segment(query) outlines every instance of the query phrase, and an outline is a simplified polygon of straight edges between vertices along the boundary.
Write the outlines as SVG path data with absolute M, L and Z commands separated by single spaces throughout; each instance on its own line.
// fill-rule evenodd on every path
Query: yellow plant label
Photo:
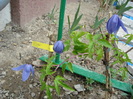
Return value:
M 53 45 L 51 45 L 39 42 L 35 41 L 32 41 L 32 46 L 38 48 L 50 51 L 51 52 L 53 52 Z

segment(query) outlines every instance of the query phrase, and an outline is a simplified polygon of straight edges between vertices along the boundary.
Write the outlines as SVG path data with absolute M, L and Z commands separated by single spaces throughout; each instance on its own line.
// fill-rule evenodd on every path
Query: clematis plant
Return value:
M 127 54 L 131 49 L 130 49 L 125 52 L 116 47 L 114 47 L 114 42 L 116 42 L 116 37 L 115 35 L 119 29 L 121 27 L 127 34 L 128 32 L 126 28 L 125 28 L 123 23 L 119 17 L 118 15 L 114 14 L 108 21 L 106 25 L 106 29 L 108 30 L 108 33 L 104 33 L 104 32 L 102 29 L 102 22 L 104 22 L 103 18 L 99 20 L 98 21 L 98 16 L 95 17 L 97 17 L 95 21 L 93 26 L 97 27 L 99 28 L 93 28 L 92 26 L 93 31 L 92 33 L 83 31 L 73 31 L 70 35 L 70 39 L 67 39 L 65 42 L 66 49 L 69 50 L 70 48 L 74 48 L 72 50 L 72 54 L 76 55 L 83 58 L 83 59 L 88 58 L 88 60 L 91 59 L 93 60 L 92 64 L 93 63 L 100 61 L 102 62 L 105 67 L 105 73 L 106 79 L 105 77 L 106 82 L 106 86 L 105 86 L 108 91 L 105 92 L 105 99 L 109 99 L 110 97 L 110 92 L 112 91 L 111 86 L 111 73 L 113 73 L 109 70 L 113 69 L 113 65 L 119 64 L 123 64 L 125 62 L 131 62 Z M 120 71 L 124 74 L 127 72 L 125 68 L 124 69 L 120 69 L 123 68 L 124 67 L 120 67 L 117 72 L 121 72 Z M 128 40 L 129 40 L 133 37 L 131 36 L 130 35 Z M 114 52 L 111 54 L 110 55 L 110 50 Z M 124 77 L 122 78 L 126 78 L 126 76 L 121 75 L 119 75 Z M 114 59 L 113 61 L 111 60 Z M 114 34 L 112 33 L 116 33 Z M 115 69 L 116 71 L 116 68 Z
M 28 64 L 23 64 L 25 65 L 21 65 L 17 67 L 11 69 L 15 71 L 23 70 L 22 77 L 22 81 L 26 81 L 29 77 L 31 72 L 33 76 L 34 74 L 34 69 L 32 65 Z
M 108 33 L 112 34 L 113 33 L 117 33 L 117 32 L 121 26 L 123 30 L 127 33 L 128 33 L 126 28 L 125 28 L 123 23 L 119 17 L 118 15 L 114 14 L 108 21 L 106 25 L 106 30 L 107 28 Z
M 63 53 L 64 47 L 64 45 L 62 41 L 57 41 L 54 45 L 53 49 L 56 53 L 60 54 Z

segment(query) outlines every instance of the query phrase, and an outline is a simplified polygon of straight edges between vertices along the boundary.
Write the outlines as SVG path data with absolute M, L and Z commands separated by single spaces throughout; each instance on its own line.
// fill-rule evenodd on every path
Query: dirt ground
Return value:
M 31 76 L 26 82 L 22 82 L 21 79 L 21 71 L 16 72 L 11 70 L 11 68 L 16 67 L 23 64 L 31 63 L 36 60 L 43 55 L 48 54 L 48 51 L 32 47 L 31 45 L 32 41 L 38 41 L 44 43 L 49 43 L 49 34 L 55 33 L 56 35 L 58 28 L 58 24 L 54 25 L 52 24 L 48 24 L 48 20 L 49 21 L 45 15 L 44 15 L 34 20 L 26 25 L 23 29 L 17 26 L 10 24 L 7 25 L 4 31 L 0 32 L 0 99 L 38 99 L 38 97 L 40 92 L 39 85 L 40 87 L 39 78 L 39 69 L 35 67 L 35 76 L 33 77 Z M 99 83 L 95 82 L 91 85 L 87 84 L 85 78 L 79 75 L 73 74 L 69 72 L 65 72 L 65 78 L 68 79 L 67 83 L 72 87 L 74 88 L 74 85 L 79 84 L 84 85 L 85 91 L 80 92 L 76 91 L 71 93 L 63 89 L 60 96 L 58 96 L 54 94 L 54 98 L 52 99 L 104 99 L 105 95 L 104 96 L 105 92 L 104 89 L 105 89 L 104 85 Z M 81 9 L 80 13 L 84 14 L 83 15 L 82 22 L 81 20 L 80 24 L 87 25 L 86 26 L 85 30 L 88 31 L 89 27 L 93 23 L 99 7 L 99 3 L 95 0 L 89 0 L 85 2 L 83 1 L 81 4 Z M 67 38 L 67 33 L 68 27 L 67 20 L 67 16 L 70 15 L 70 19 L 73 19 L 79 3 L 77 2 L 75 3 L 71 3 L 67 5 L 65 18 L 64 29 L 63 40 Z M 116 89 L 114 89 L 114 93 L 112 95 L 111 99 L 130 99 L 130 96 L 128 96 L 122 95 L 123 92 Z M 104 67 L 102 66 L 98 66 L 100 67 L 90 67 L 93 68 L 97 68 L 96 71 L 97 72 L 101 71 Z M 67 52 L 62 55 L 62 59 L 65 59 L 66 56 L 70 56 L 69 52 Z M 74 63 L 78 63 L 78 65 L 81 65 L 79 60 L 82 60 L 80 59 L 76 59 L 72 62 Z M 46 95 L 44 95 L 44 99 L 47 99 Z M 58 19 L 56 19 L 56 22 L 58 22 Z M 60 69 L 58 71 L 60 74 Z

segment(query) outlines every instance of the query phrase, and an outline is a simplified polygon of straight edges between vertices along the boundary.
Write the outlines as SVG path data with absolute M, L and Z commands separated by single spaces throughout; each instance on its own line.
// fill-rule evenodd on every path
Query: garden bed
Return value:
M 21 72 L 15 72 L 11 70 L 12 67 L 16 67 L 23 64 L 36 62 L 38 58 L 49 53 L 47 51 L 40 49 L 35 48 L 31 46 L 32 41 L 38 41 L 44 43 L 49 43 L 49 33 L 53 33 L 57 34 L 58 26 L 57 24 L 48 24 L 49 20 L 45 15 L 41 17 L 40 17 L 28 24 L 27 24 L 25 28 L 21 29 L 20 27 L 9 24 L 7 25 L 5 30 L 1 32 L 0 33 L 0 48 L 1 46 L 0 53 L 0 73 L 1 71 L 0 78 L 1 79 L 0 86 L 0 99 L 37 99 L 39 96 L 40 92 L 39 85 L 40 87 L 39 78 L 39 72 L 40 68 L 35 67 L 35 75 L 34 77 L 30 77 L 26 82 L 22 82 L 21 79 Z M 80 92 L 76 91 L 74 92 L 70 92 L 64 89 L 61 90 L 61 95 L 57 96 L 53 90 L 53 99 L 63 99 L 61 98 L 68 99 L 104 99 L 105 95 L 105 85 L 99 83 L 94 81 L 95 82 L 91 83 L 91 80 L 86 80 L 86 78 L 76 74 L 66 71 L 65 75 L 63 76 L 68 80 L 67 84 L 74 88 L 74 84 L 75 85 L 79 84 L 84 86 L 85 90 Z M 87 2 L 82 2 L 81 6 L 81 10 L 80 13 L 83 13 L 83 18 L 80 23 L 81 24 L 85 26 L 87 28 L 82 28 L 86 31 L 90 31 L 90 27 L 89 26 L 93 24 L 96 15 L 98 10 L 99 5 L 96 0 L 90 0 Z M 104 74 L 105 69 L 101 62 L 98 63 L 91 60 L 84 60 L 80 58 L 76 58 L 72 60 L 73 63 L 102 74 Z M 65 40 L 68 36 L 67 32 L 68 28 L 67 20 L 67 16 L 70 15 L 70 18 L 73 19 L 78 6 L 78 2 L 74 3 L 72 3 L 68 5 L 67 5 L 66 9 L 65 22 L 63 36 L 63 40 Z M 113 88 L 113 92 L 111 98 L 112 99 L 129 99 L 131 95 L 128 95 L 121 91 Z M 71 56 L 70 52 L 66 52 L 60 56 L 64 59 L 69 56 Z M 57 17 L 54 21 L 58 22 L 58 11 L 57 13 Z M 61 74 L 61 70 L 59 69 L 57 73 L 57 74 Z M 131 82 L 133 80 L 129 78 L 127 82 Z M 46 95 L 44 95 L 44 99 L 46 99 Z

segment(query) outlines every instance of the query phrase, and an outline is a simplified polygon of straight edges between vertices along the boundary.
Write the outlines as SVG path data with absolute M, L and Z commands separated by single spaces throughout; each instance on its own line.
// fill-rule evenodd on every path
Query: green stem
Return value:
M 61 0 L 60 9 L 59 23 L 58 33 L 58 37 L 57 40 L 61 40 L 62 38 L 63 25 L 64 21 L 64 14 L 65 12 L 66 0 Z M 60 54 L 56 54 L 56 57 L 55 62 L 58 63 L 59 63 L 60 58 Z

